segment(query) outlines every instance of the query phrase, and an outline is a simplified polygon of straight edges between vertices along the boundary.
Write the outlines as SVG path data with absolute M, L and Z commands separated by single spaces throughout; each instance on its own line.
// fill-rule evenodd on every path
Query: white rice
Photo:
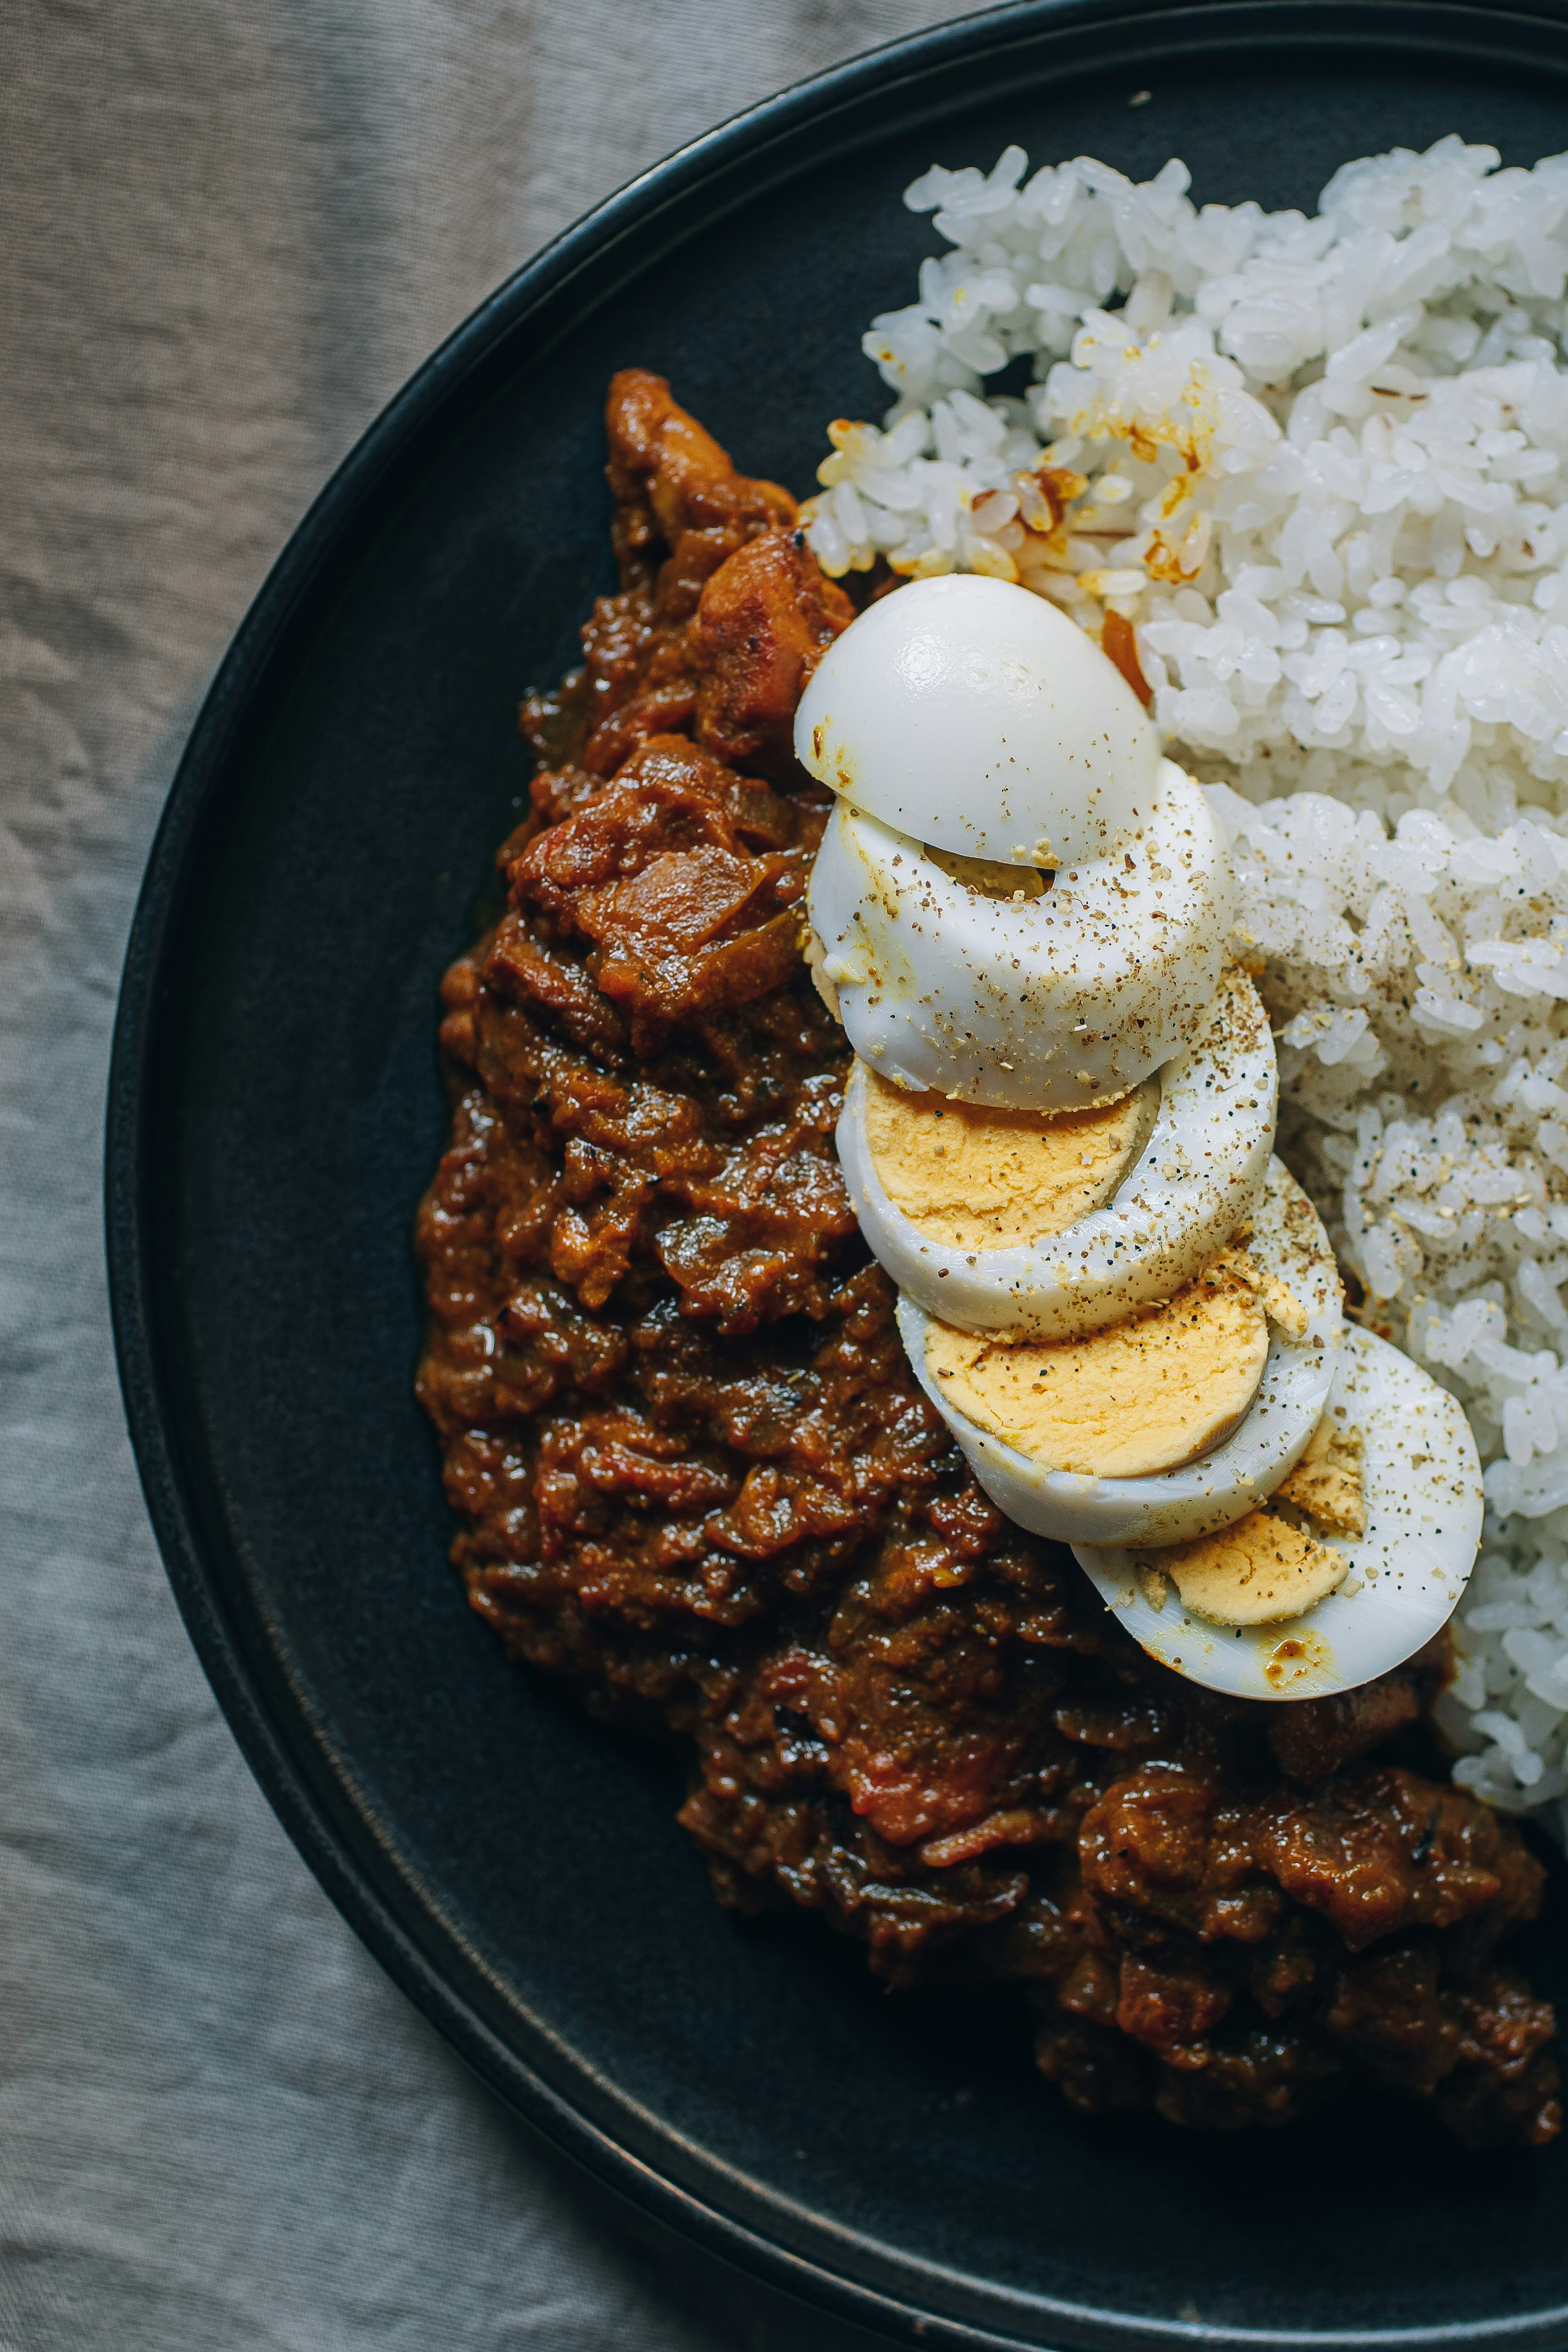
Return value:
M 990 171 L 932 169 L 905 194 L 953 248 L 922 266 L 916 301 L 874 320 L 863 343 L 896 397 L 882 425 L 838 423 L 805 523 L 824 569 L 977 570 L 1024 582 L 1098 633 L 1109 610 L 1131 619 L 1158 723 L 1211 793 L 1233 843 L 1245 926 L 1280 1023 L 1283 1139 L 1335 1216 L 1334 1241 L 1368 1291 L 1367 1319 L 1402 1341 L 1466 1402 L 1480 1445 L 1490 1506 L 1481 1557 L 1457 1625 L 1461 1671 L 1441 1713 L 1461 1753 L 1454 1777 L 1507 1811 L 1541 1807 L 1568 1834 L 1568 155 L 1505 172 L 1495 151 L 1453 139 L 1346 165 L 1324 190 L 1317 215 L 1193 205 L 1180 162 L 1141 186 L 1088 158 L 1036 172 L 1015 146 Z M 1020 397 L 983 397 L 984 379 L 1027 354 L 1034 379 Z

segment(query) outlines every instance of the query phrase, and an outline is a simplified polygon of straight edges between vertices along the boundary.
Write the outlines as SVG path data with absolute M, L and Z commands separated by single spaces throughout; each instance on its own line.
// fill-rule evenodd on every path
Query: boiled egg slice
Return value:
M 1277 1066 L 1267 1017 L 1250 981 L 1235 967 L 1225 972 L 1188 1045 L 1141 1087 L 1104 1107 L 1051 1115 L 973 1107 L 892 1087 L 858 1059 L 851 1073 L 837 1141 L 850 1197 L 870 1247 L 901 1290 L 944 1322 L 964 1329 L 1051 1339 L 1074 1337 L 1169 1296 L 1210 1261 L 1241 1223 L 1269 1167 L 1277 1108 Z
M 876 601 L 828 648 L 798 705 L 796 752 L 811 774 L 897 832 L 960 855 L 1004 864 L 1055 867 L 1102 857 L 1152 812 L 1160 755 L 1156 731 L 1122 674 L 1091 638 L 1050 603 L 1016 585 L 970 573 L 915 583 Z
M 836 1007 L 858 1055 L 892 1083 L 994 1107 L 1052 1110 L 1079 1108 L 1129 1091 L 1177 1053 L 1196 1033 L 1218 982 L 1232 920 L 1228 855 L 1200 788 L 1166 761 L 1147 820 L 1108 857 L 1064 867 L 1051 879 L 960 861 L 840 801 L 814 861 L 809 896 L 814 967 L 836 993 Z
M 1312 1204 L 1275 1158 L 1252 1208 L 1247 1255 L 1260 1272 L 1268 1338 L 1260 1349 L 1256 1324 L 1242 1315 L 1215 1317 L 1204 1335 L 1227 1351 L 1212 1365 L 1212 1381 L 1192 1380 L 1193 1359 L 1155 1351 L 1148 1361 L 1156 1382 L 1166 1370 L 1186 1381 L 1192 1402 L 1188 1427 L 1198 1457 L 1137 1475 L 1065 1468 L 1009 1440 L 1028 1427 L 1037 1374 L 1056 1385 L 1065 1360 L 1036 1342 L 1013 1343 L 1011 1362 L 993 1379 L 1007 1342 L 957 1331 L 904 1294 L 897 1307 L 898 1328 L 917 1381 L 952 1432 L 984 1490 L 1007 1516 L 1030 1531 L 1077 1545 L 1162 1545 L 1201 1537 L 1242 1517 L 1279 1486 L 1304 1454 L 1328 1400 L 1343 1320 L 1342 1293 L 1330 1244 Z M 1111 1436 L 1131 1415 L 1116 1386 L 1140 1374 L 1133 1349 L 1100 1345 L 1113 1391 L 1092 1396 L 1092 1382 L 1078 1379 L 1071 1409 L 1086 1427 L 1094 1420 Z M 956 1399 L 987 1395 L 993 1426 L 986 1426 Z M 1070 1346 L 1084 1351 L 1108 1340 L 1103 1329 Z
M 1075 1555 L 1117 1617 L 1149 1654 L 1187 1678 L 1237 1696 L 1264 1700 L 1315 1697 L 1356 1687 L 1394 1668 L 1423 1646 L 1450 1618 L 1471 1571 L 1481 1533 L 1484 1499 L 1475 1440 L 1458 1402 L 1400 1350 L 1371 1332 L 1352 1327 L 1344 1332 L 1327 1413 L 1328 1427 L 1359 1440 L 1365 1531 L 1336 1534 L 1332 1522 L 1309 1525 L 1312 1551 L 1337 1556 L 1343 1570 L 1319 1598 L 1290 1614 L 1260 1620 L 1232 1564 L 1197 1547 L 1189 1556 L 1074 1541 Z M 1312 1579 L 1314 1564 L 1281 1545 L 1281 1585 Z M 1267 1583 L 1273 1561 L 1268 1558 L 1253 1582 Z

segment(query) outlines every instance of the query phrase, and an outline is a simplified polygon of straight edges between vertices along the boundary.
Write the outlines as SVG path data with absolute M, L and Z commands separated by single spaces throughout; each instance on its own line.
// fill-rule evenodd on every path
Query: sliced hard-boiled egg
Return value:
M 857 807 L 911 837 L 964 856 L 1012 865 L 1054 867 L 1101 857 L 1151 814 L 1160 754 L 1156 731 L 1125 678 L 1092 640 L 1051 604 L 1019 586 L 976 575 L 949 575 L 908 585 L 875 602 L 828 648 L 799 703 L 795 736 L 796 752 L 810 772 Z
M 1364 1526 L 1361 1535 L 1335 1531 L 1334 1503 L 1303 1528 L 1260 1512 L 1259 1520 L 1285 1530 L 1280 1540 L 1235 1548 L 1192 1546 L 1176 1554 L 1075 1541 L 1075 1554 L 1115 1614 L 1149 1654 L 1195 1682 L 1255 1700 L 1307 1698 L 1356 1687 L 1394 1668 L 1424 1645 L 1451 1616 L 1471 1571 L 1481 1531 L 1484 1500 L 1476 1444 L 1459 1403 L 1406 1356 L 1376 1335 L 1351 1327 L 1343 1335 L 1327 1413 L 1330 1427 L 1359 1434 Z M 1295 1493 L 1310 1498 L 1312 1481 L 1291 1482 Z M 1253 1531 L 1247 1521 L 1230 1538 Z
M 851 1198 L 868 1244 L 901 1290 L 952 1327 L 1042 1339 L 1072 1338 L 1172 1295 L 1225 1245 L 1245 1216 L 1270 1164 L 1277 1101 L 1277 1066 L 1266 1016 L 1249 979 L 1234 968 L 1224 974 L 1191 1042 L 1145 1087 L 1092 1113 L 989 1112 L 892 1087 L 856 1061 L 838 1128 L 838 1149 Z M 1146 1141 L 1140 1133 L 1149 1096 L 1158 1097 Z
M 947 1402 L 975 1424 L 1030 1456 L 1071 1473 L 1119 1479 L 1173 1470 L 1208 1452 L 1235 1428 L 1255 1397 L 1269 1350 L 1268 1322 L 1260 1285 L 1244 1251 L 1227 1250 L 1168 1300 L 1071 1341 L 1020 1342 L 988 1334 L 966 1334 L 942 1323 L 927 1344 L 927 1367 Z
M 1273 1491 L 1301 1457 L 1321 1419 L 1332 1382 L 1343 1318 L 1341 1289 L 1330 1244 L 1311 1204 L 1278 1160 L 1272 1160 L 1252 1211 L 1246 1254 L 1255 1265 L 1270 1327 L 1266 1360 L 1237 1427 L 1193 1461 L 1138 1476 L 1065 1469 L 982 1426 L 950 1395 L 938 1370 L 974 1339 L 937 1320 L 906 1293 L 899 1301 L 897 1322 L 916 1380 L 952 1431 L 981 1486 L 1007 1516 L 1033 1532 L 1076 1544 L 1154 1546 L 1186 1541 L 1239 1520 Z M 1020 1360 L 1030 1371 L 1042 1351 L 1035 1342 L 1023 1342 Z
M 1231 924 L 1229 866 L 1223 841 L 1199 787 L 1167 761 L 1147 820 L 1108 857 L 1061 869 L 1045 889 L 1039 876 L 1013 879 L 936 852 L 840 801 L 814 861 L 809 897 L 810 922 L 822 950 L 815 967 L 836 992 L 838 1013 L 861 1057 L 894 1084 L 997 1107 L 1051 1110 L 1082 1107 L 1130 1090 L 1180 1050 L 1194 1034 L 1218 984 Z
M 1158 1118 L 1162 1089 L 1158 1075 L 1124 1095 L 1083 1109 L 1044 1114 L 954 1102 L 936 1093 L 915 1094 L 887 1082 L 857 1060 L 852 1068 L 859 1125 L 875 1177 L 894 1204 L 925 1238 L 937 1240 L 956 1252 L 982 1253 L 1061 1233 L 1113 1199 L 1144 1152 Z

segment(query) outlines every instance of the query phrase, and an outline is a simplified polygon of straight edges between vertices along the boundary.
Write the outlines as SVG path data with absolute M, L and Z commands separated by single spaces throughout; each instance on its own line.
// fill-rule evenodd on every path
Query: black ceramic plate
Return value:
M 435 1450 L 409 1392 L 421 1327 L 409 1226 L 445 1125 L 434 1041 L 436 977 L 467 936 L 476 891 L 528 780 L 513 716 L 520 690 L 567 667 L 591 595 L 610 583 L 601 411 L 607 375 L 628 362 L 659 369 L 747 468 L 810 488 L 826 421 L 885 401 L 858 343 L 872 311 L 904 300 L 933 232 L 898 196 L 931 158 L 987 163 L 1012 139 L 1039 161 L 1091 152 L 1141 178 L 1179 152 L 1199 198 L 1306 206 L 1345 158 L 1458 131 L 1523 163 L 1568 146 L 1568 5 L 1058 5 L 1038 0 L 886 49 L 762 107 L 638 181 L 521 272 L 445 346 L 377 424 L 299 529 L 230 652 L 192 739 L 153 851 L 127 964 L 111 1082 L 107 1191 L 113 1297 L 129 1414 L 153 1518 L 191 1633 L 252 1767 L 315 1871 L 393 1975 L 490 2083 L 608 2183 L 818 2306 L 934 2346 L 1568 2344 L 1568 2153 L 1469 2159 L 1403 2110 L 1354 2109 L 1263 2140 L 1206 2141 L 1151 2122 L 1084 2124 L 1034 2077 L 1009 1998 L 889 2000 L 824 1932 L 739 1925 L 712 1900 L 700 1858 L 674 1824 L 675 1768 L 610 1735 L 505 1661 L 451 1576 Z M 1532 1965 L 1548 1990 L 1568 1992 L 1558 1933 L 1539 1933 Z

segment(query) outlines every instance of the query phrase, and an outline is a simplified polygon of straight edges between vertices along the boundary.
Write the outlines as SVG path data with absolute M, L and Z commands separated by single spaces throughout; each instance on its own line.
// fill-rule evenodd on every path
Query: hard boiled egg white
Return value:
M 1458 1402 L 1400 1350 L 1370 1332 L 1351 1327 L 1343 1335 L 1329 1410 L 1363 1433 L 1366 1530 L 1361 1538 L 1320 1538 L 1350 1559 L 1349 1574 L 1338 1589 L 1296 1617 L 1265 1625 L 1227 1630 L 1189 1613 L 1169 1582 L 1159 1609 L 1148 1598 L 1136 1550 L 1074 1541 L 1074 1552 L 1113 1611 L 1150 1654 L 1195 1682 L 1253 1699 L 1303 1699 L 1356 1687 L 1402 1664 L 1448 1622 L 1469 1577 L 1480 1536 L 1484 1501 L 1475 1441 Z
M 1100 1477 L 1055 1470 L 985 1431 L 955 1406 L 935 1378 L 927 1352 L 942 1328 L 912 1297 L 901 1296 L 897 1312 L 900 1333 L 917 1381 L 955 1436 L 981 1486 L 1007 1516 L 1030 1531 L 1078 1545 L 1157 1545 L 1186 1540 L 1235 1522 L 1272 1492 L 1303 1454 L 1329 1398 L 1343 1320 L 1342 1294 L 1331 1246 L 1310 1202 L 1276 1158 L 1253 1209 L 1252 1257 L 1291 1293 L 1306 1317 L 1298 1335 L 1277 1327 L 1270 1331 L 1267 1360 L 1252 1403 L 1232 1435 L 1201 1459 L 1176 1469 L 1145 1476 Z
M 1070 1338 L 1121 1319 L 1137 1307 L 1169 1297 L 1228 1242 L 1249 1209 L 1270 1163 L 1277 1103 L 1277 1067 L 1267 1017 L 1249 980 L 1233 967 L 1221 980 L 1193 1039 L 1159 1074 L 1160 1102 L 1148 1142 L 1110 1202 L 1052 1234 L 996 1247 L 965 1249 L 934 1239 L 892 1200 L 878 1172 L 866 1130 L 870 1085 L 863 1063 L 853 1066 L 838 1129 L 838 1147 L 850 1196 L 869 1245 L 903 1293 L 954 1328 L 1051 1339 Z
M 1081 1107 L 1131 1089 L 1180 1050 L 1196 1033 L 1218 985 L 1232 919 L 1228 853 L 1200 788 L 1167 761 L 1147 821 L 1110 856 L 1063 869 L 1043 891 L 1037 877 L 1020 877 L 1018 894 L 1000 896 L 938 862 L 919 842 L 840 802 L 812 866 L 808 914 L 821 949 L 820 972 L 836 992 L 838 1010 L 857 1053 L 890 1081 L 972 1102 L 1046 1110 Z
M 794 744 L 805 767 L 852 803 L 900 833 L 961 855 L 1003 863 L 1054 866 L 1101 857 L 1151 813 L 1159 759 L 1157 734 L 1126 680 L 1092 639 L 1051 604 L 1019 586 L 975 575 L 953 575 L 909 584 L 873 603 L 826 651 L 799 705 Z

